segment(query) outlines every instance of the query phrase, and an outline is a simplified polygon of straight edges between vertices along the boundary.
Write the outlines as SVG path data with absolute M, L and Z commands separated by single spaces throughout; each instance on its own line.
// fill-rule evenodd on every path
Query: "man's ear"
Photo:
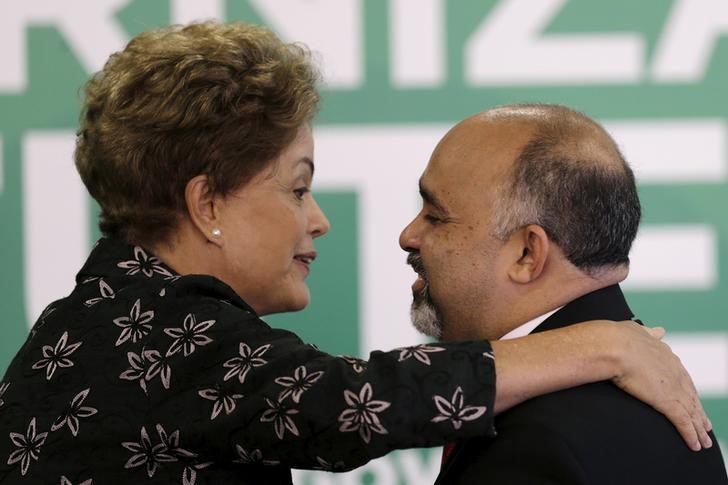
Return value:
M 519 249 L 521 254 L 519 259 L 513 263 L 509 269 L 508 274 L 509 278 L 513 281 L 520 284 L 527 284 L 537 279 L 542 273 L 546 264 L 549 255 L 550 243 L 549 239 L 544 229 L 540 226 L 531 224 L 522 228 L 511 236 L 511 243 L 516 245 Z
M 221 246 L 222 242 L 220 227 L 218 199 L 213 193 L 209 184 L 209 178 L 205 175 L 198 175 L 189 180 L 185 188 L 185 201 L 189 217 L 192 224 L 200 233 L 203 238 L 216 245 Z

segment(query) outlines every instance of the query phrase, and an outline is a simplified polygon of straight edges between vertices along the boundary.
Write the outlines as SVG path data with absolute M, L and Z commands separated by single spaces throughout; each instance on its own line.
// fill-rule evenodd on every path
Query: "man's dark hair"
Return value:
M 522 149 L 513 166 L 509 181 L 504 184 L 496 224 L 496 235 L 503 239 L 519 228 L 529 224 L 536 224 L 542 227 L 552 241 L 558 245 L 572 264 L 585 271 L 590 272 L 604 266 L 628 264 L 631 245 L 636 235 L 641 215 L 641 209 L 633 173 L 612 138 L 600 125 L 583 114 L 565 107 L 556 105 L 510 105 L 495 110 L 496 115 L 533 122 L 535 126 L 534 134 Z

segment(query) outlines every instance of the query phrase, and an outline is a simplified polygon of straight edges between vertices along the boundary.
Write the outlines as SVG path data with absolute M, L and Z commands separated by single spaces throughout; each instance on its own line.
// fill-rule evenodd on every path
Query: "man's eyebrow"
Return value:
M 433 206 L 439 211 L 445 214 L 448 213 L 446 208 L 433 193 L 426 188 L 423 183 L 421 178 L 419 181 L 419 192 L 423 200 L 429 204 Z

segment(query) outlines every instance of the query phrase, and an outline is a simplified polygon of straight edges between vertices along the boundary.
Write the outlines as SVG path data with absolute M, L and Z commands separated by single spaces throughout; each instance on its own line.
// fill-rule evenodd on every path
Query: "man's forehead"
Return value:
M 460 183 L 482 183 L 498 177 L 509 170 L 534 131 L 533 124 L 525 121 L 476 118 L 470 118 L 455 126 L 440 142 L 435 149 L 425 172 L 429 179 L 462 179 Z
M 425 174 L 423 174 L 418 183 L 419 192 L 423 200 L 427 203 L 433 206 L 438 210 L 444 213 L 449 212 L 448 204 L 443 198 L 447 196 L 447 192 L 438 187 L 436 178 L 432 183 L 425 179 Z
M 494 120 L 481 118 L 465 120 L 454 127 L 441 141 L 433 152 L 432 156 L 420 179 L 420 192 L 424 201 L 446 213 L 458 217 L 484 207 L 480 204 L 488 205 L 498 193 L 498 189 L 508 178 L 515 160 L 530 137 L 532 129 L 528 123 L 515 123 L 510 120 Z

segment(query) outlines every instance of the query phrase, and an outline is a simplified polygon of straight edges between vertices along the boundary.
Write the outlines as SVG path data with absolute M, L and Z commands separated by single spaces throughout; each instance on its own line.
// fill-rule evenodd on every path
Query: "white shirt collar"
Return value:
M 500 338 L 499 340 L 513 339 L 514 338 L 525 336 L 529 334 L 544 321 L 564 306 L 562 306 L 539 316 L 515 328 Z

